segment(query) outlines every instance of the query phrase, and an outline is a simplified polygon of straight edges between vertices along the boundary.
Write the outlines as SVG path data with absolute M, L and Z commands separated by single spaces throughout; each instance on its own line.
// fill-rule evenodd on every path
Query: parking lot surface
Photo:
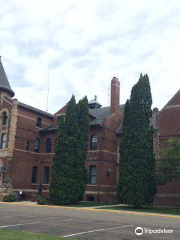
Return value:
M 136 214 L 124 212 L 120 213 L 114 212 L 108 212 L 91 209 L 76 209 L 40 206 L 36 205 L 37 206 L 14 204 L 6 204 L 0 203 L 0 228 L 6 228 L 23 231 L 53 235 L 59 235 L 65 237 L 63 238 L 69 237 L 77 239 L 94 240 L 117 240 L 124 239 L 122 240 L 147 239 L 167 239 L 180 240 L 180 216 L 178 217 L 169 216 L 165 217 L 159 215 L 141 214 Z M 141 228 L 143 232 L 142 235 L 138 235 L 134 232 L 137 227 Z M 151 231 L 157 231 L 155 233 Z M 165 233 L 166 231 L 170 232 Z

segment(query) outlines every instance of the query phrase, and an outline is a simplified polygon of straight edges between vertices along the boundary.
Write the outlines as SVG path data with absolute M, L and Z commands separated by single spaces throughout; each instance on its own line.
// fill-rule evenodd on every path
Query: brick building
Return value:
M 22 103 L 13 98 L 15 94 L 11 88 L 1 61 L 0 62 L 0 102 L 1 100 L 0 113 L 1 118 L 0 125 L 0 134 L 1 138 L 0 155 L 0 165 L 4 171 L 3 175 L 11 178 L 13 183 L 14 191 L 21 191 L 28 196 L 37 192 L 38 187 L 41 182 L 43 186 L 43 193 L 48 194 L 50 175 L 57 129 L 58 117 L 65 113 L 67 107 L 65 106 L 53 115 Z M 110 107 L 101 107 L 96 98 L 89 102 L 89 116 L 90 122 L 88 154 L 87 155 L 86 164 L 90 177 L 83 200 L 107 201 L 112 201 L 116 199 L 117 166 L 119 157 L 118 152 L 118 147 L 120 138 L 115 134 L 122 121 L 124 105 L 119 105 L 120 93 L 120 84 L 118 79 L 114 77 L 111 82 L 111 102 Z
M 43 187 L 43 194 L 48 194 L 53 155 L 57 129 L 58 117 L 66 113 L 66 105 L 53 115 L 33 107 L 20 102 L 14 98 L 15 94 L 11 88 L 0 58 L 0 135 L 1 139 L 0 146 L 0 160 L 1 178 L 7 176 L 11 178 L 13 183 L 14 191 L 23 191 L 24 196 L 29 196 L 33 193 L 37 193 L 39 184 L 42 183 Z M 89 175 L 89 179 L 83 199 L 93 201 L 112 201 L 116 200 L 116 187 L 118 175 L 117 170 L 119 159 L 119 145 L 121 137 L 123 113 L 124 104 L 120 105 L 120 82 L 115 76 L 111 81 L 111 101 L 109 107 L 102 107 L 96 97 L 89 102 L 89 118 L 90 122 L 88 154 L 87 153 L 86 165 Z M 165 146 L 169 137 L 180 136 L 180 93 L 179 91 L 160 112 L 155 108 L 153 112 L 153 126 L 158 129 L 158 134 L 154 138 L 154 151 L 157 157 L 159 157 L 161 148 Z M 172 206 L 180 203 L 179 193 L 180 189 L 180 181 L 175 181 L 162 187 L 158 187 L 158 192 L 153 203 L 156 205 L 168 204 Z
M 156 137 L 155 138 L 154 150 L 157 159 L 160 158 L 161 154 L 161 149 L 167 147 L 167 140 L 172 137 L 176 138 L 180 137 L 180 89 L 161 110 L 162 111 L 158 111 L 158 108 L 154 109 L 154 123 L 157 129 L 158 129 L 158 133 Z M 179 180 L 175 180 L 166 184 L 167 185 L 159 186 L 157 188 L 157 193 L 154 199 L 154 205 L 159 206 L 161 205 L 166 206 L 180 207 L 180 178 Z

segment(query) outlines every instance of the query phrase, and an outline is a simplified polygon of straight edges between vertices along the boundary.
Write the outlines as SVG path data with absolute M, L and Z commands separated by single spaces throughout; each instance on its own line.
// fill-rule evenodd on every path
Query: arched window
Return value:
M 48 166 L 44 167 L 44 174 L 43 183 L 47 184 L 48 183 L 49 183 L 50 167 L 46 167 Z
M 1 136 L 1 143 L 0 148 L 3 149 L 6 147 L 6 133 L 3 133 Z
M 46 153 L 51 153 L 51 139 L 48 138 L 46 141 Z
M 2 124 L 3 126 L 7 125 L 7 118 L 8 120 L 7 114 L 8 113 L 4 112 L 2 114 Z
M 40 145 L 40 139 L 38 138 L 36 138 L 34 144 L 34 152 L 39 153 Z
M 95 184 L 96 182 L 96 166 L 93 165 L 89 167 L 89 177 L 90 175 L 89 182 L 91 184 Z
M 40 128 L 41 128 L 42 122 L 42 121 L 41 117 L 39 117 L 37 118 L 37 122 L 36 126 Z
M 37 166 L 33 166 L 32 169 L 32 183 L 36 183 L 37 181 L 37 175 L 38 167 Z
M 97 135 L 93 135 L 91 138 L 90 150 L 97 150 Z

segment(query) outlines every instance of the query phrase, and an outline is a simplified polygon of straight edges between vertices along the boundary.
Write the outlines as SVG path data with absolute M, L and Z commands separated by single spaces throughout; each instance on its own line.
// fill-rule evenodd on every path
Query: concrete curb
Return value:
M 129 211 L 119 210 L 110 210 L 100 209 L 86 208 L 80 207 L 82 208 L 74 207 L 56 206 L 45 205 L 29 204 L 24 204 L 12 203 L 0 202 L 0 204 L 9 205 L 26 206 L 38 207 L 51 208 L 55 208 L 64 209 L 81 210 L 95 212 L 113 213 L 125 215 L 132 215 L 143 216 L 160 217 L 166 218 L 179 219 L 180 221 L 180 216 L 178 215 L 163 214 L 142 212 Z

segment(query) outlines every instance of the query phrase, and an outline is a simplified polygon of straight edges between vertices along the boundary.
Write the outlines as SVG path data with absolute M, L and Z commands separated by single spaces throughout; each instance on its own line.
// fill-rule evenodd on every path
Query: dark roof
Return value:
M 105 108 L 100 108 L 90 109 L 89 111 L 89 115 L 93 117 L 94 119 L 88 124 L 91 126 L 96 125 L 102 123 L 103 119 L 104 119 L 110 116 L 111 115 L 110 112 L 110 107 L 103 107 Z M 48 132 L 57 131 L 57 127 L 54 127 L 53 124 L 50 125 L 44 128 L 39 131 L 41 133 Z M 120 110 L 124 109 L 124 105 L 125 107 L 124 103 L 123 105 L 120 105 Z
M 116 132 L 116 133 L 119 137 L 122 133 L 123 125 L 123 121 L 118 128 Z M 153 118 L 148 119 L 150 120 L 149 126 L 151 126 L 149 127 L 153 126 Z
M 48 116 L 49 117 L 54 118 L 54 115 L 47 112 L 41 110 L 28 105 L 21 102 L 18 102 L 18 104 L 19 106 L 27 109 L 41 114 L 44 115 Z
M 48 126 L 39 131 L 40 133 L 47 132 L 52 132 L 57 130 L 57 127 L 54 127 L 52 123 L 51 125 Z
M 1 60 L 1 56 L 0 58 L 0 88 L 5 90 L 9 92 L 12 98 L 13 96 L 14 98 L 15 93 L 14 92 L 11 88 L 7 77 L 3 66 Z
M 99 124 L 104 120 L 102 119 L 105 119 L 111 115 L 110 111 L 110 107 L 106 107 L 102 108 L 98 108 L 92 109 L 89 110 L 89 114 L 96 117 L 96 119 L 91 121 L 90 124 L 90 126 L 94 125 Z M 124 106 L 126 105 L 123 104 L 119 106 L 121 111 L 123 108 L 124 110 Z

